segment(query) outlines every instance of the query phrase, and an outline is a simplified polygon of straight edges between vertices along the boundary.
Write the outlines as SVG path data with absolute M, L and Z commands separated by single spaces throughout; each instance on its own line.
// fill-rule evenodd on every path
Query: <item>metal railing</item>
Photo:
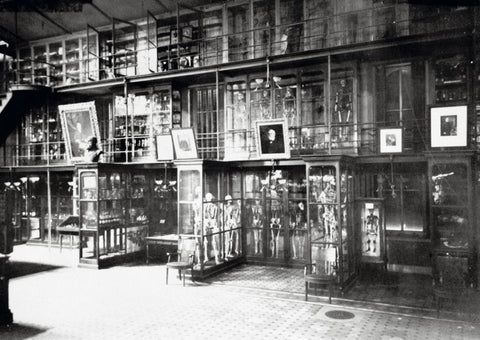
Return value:
M 15 73 L 14 77 L 7 75 L 1 78 L 20 84 L 37 84 L 54 86 L 80 82 L 86 82 L 119 77 L 160 72 L 248 60 L 268 56 L 274 56 L 384 40 L 394 38 L 473 28 L 472 10 L 466 7 L 452 8 L 432 7 L 424 8 L 417 5 L 413 11 L 411 4 L 401 3 L 386 5 L 375 3 L 371 7 L 324 17 L 316 17 L 285 25 L 278 25 L 194 40 L 162 46 L 153 46 L 110 54 L 108 58 L 126 61 L 123 65 L 112 70 L 113 63 L 101 63 L 101 57 L 94 54 L 86 54 L 86 58 L 78 59 L 80 75 L 72 82 L 69 72 L 63 65 L 66 61 L 56 65 L 44 63 L 40 69 L 48 71 L 40 77 L 35 75 L 36 70 L 33 64 L 31 69 L 25 70 L 17 69 L 3 71 Z M 158 47 L 166 49 L 167 57 L 156 56 L 156 51 Z M 157 58 L 156 62 L 148 59 Z M 145 67 L 146 62 L 152 65 Z
M 306 155 L 380 155 L 380 129 L 387 128 L 402 128 L 402 154 L 419 154 L 430 149 L 428 121 L 424 120 L 405 120 L 397 123 L 378 122 L 374 123 L 346 124 L 314 125 L 290 127 L 288 137 L 288 147 L 292 158 L 300 158 Z M 230 161 L 259 159 L 257 152 L 257 142 L 254 129 L 242 129 L 210 133 L 196 133 L 199 158 L 204 159 Z M 53 143 L 35 143 L 16 145 L 4 145 L 1 151 L 0 166 L 44 165 L 53 164 L 68 164 L 67 156 L 64 150 L 63 141 Z M 133 163 L 138 162 L 156 162 L 156 149 L 152 147 L 146 148 L 132 147 L 131 137 L 122 137 L 103 141 L 101 146 L 105 153 L 102 158 L 103 162 Z M 480 128 L 469 135 L 467 148 L 471 149 L 480 150 Z M 57 149 L 63 152 L 51 153 L 57 143 Z

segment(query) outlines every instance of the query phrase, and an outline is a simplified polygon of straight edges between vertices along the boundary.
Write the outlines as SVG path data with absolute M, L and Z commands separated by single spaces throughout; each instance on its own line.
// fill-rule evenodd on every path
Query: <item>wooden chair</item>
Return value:
M 193 282 L 193 270 L 195 254 L 193 253 L 183 256 L 187 258 L 183 261 L 181 252 L 177 252 L 175 253 L 167 253 L 166 274 L 166 283 L 168 286 L 168 279 L 169 269 L 173 269 L 178 270 L 178 274 L 179 278 L 183 279 L 183 286 L 185 286 L 185 276 L 186 272 L 190 270 L 191 274 L 191 278 Z M 177 261 L 171 261 L 173 256 L 176 256 Z
M 304 272 L 305 286 L 305 301 L 308 301 L 308 296 L 309 284 L 315 285 L 315 295 L 317 295 L 317 286 L 326 286 L 328 290 L 329 296 L 329 302 L 331 305 L 331 299 L 333 294 L 333 290 L 335 281 L 336 259 L 336 248 L 326 248 L 320 249 L 319 254 L 319 259 L 324 261 L 324 265 L 322 269 L 317 263 L 306 264 Z

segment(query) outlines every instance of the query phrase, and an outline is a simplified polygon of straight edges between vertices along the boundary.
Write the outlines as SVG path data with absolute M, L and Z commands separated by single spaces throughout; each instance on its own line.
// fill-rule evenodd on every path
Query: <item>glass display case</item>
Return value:
M 382 198 L 357 198 L 356 199 L 357 204 L 356 215 L 356 227 L 360 236 L 360 245 L 361 263 L 382 263 L 386 266 L 387 262 L 386 253 L 386 245 L 385 238 L 386 234 L 384 209 L 384 203 Z
M 329 160 L 316 161 L 313 158 L 307 162 L 308 194 L 308 224 L 310 239 L 310 262 L 316 265 L 317 269 L 327 274 L 334 274 L 337 285 L 343 290 L 352 282 L 356 275 L 358 267 L 358 258 L 355 251 L 358 235 L 354 228 L 354 212 L 353 181 L 354 175 L 353 166 L 349 158 L 343 157 L 333 157 Z M 334 247 L 336 256 L 335 262 L 326 258 L 327 254 L 334 253 L 325 249 Z
M 144 240 L 148 233 L 148 219 L 144 210 L 140 211 L 136 200 L 141 199 L 145 192 L 141 190 L 143 181 L 141 176 L 133 176 L 130 184 L 130 173 L 119 165 L 99 164 L 78 164 L 76 168 L 79 181 L 79 201 L 80 235 L 81 242 L 80 251 L 80 266 L 99 268 L 111 265 L 117 262 L 127 260 L 136 253 L 143 250 L 145 244 Z
M 469 156 L 450 155 L 450 157 L 437 155 L 429 160 L 430 204 L 430 220 L 432 241 L 434 246 L 433 270 L 437 272 L 443 272 L 446 266 L 455 266 L 460 263 L 463 269 L 464 287 L 476 287 L 474 251 L 474 236 L 472 224 L 473 219 L 472 202 L 473 188 L 469 184 L 472 177 L 471 160 Z
M 255 169 L 246 171 L 243 180 L 243 190 L 244 210 L 245 250 L 248 261 L 263 263 L 293 264 L 298 263 L 303 264 L 308 257 L 307 236 L 307 205 L 305 169 L 304 165 L 286 168 L 278 168 L 270 170 Z
M 234 264 L 243 256 L 243 235 L 241 226 L 243 205 L 241 194 L 241 174 L 233 168 L 224 168 L 224 165 L 197 161 L 187 163 L 178 161 L 176 165 L 178 170 L 178 219 L 179 251 L 183 253 L 190 253 L 195 252 L 195 258 L 194 275 L 203 276 Z

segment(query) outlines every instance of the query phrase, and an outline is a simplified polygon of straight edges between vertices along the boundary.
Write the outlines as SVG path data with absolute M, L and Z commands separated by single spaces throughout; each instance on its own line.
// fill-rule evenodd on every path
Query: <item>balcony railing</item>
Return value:
M 380 128 L 402 128 L 402 154 L 407 155 L 419 154 L 430 149 L 430 144 L 427 121 L 423 120 L 404 121 L 394 124 L 384 122 L 343 125 L 314 125 L 289 128 L 288 145 L 292 159 L 298 159 L 306 155 L 380 155 Z M 203 159 L 227 161 L 258 160 L 256 139 L 254 130 L 243 129 L 224 132 L 196 134 L 199 157 Z M 46 150 L 55 149 L 55 143 L 32 143 L 17 146 L 13 145 L 5 145 L 0 158 L 0 166 L 13 166 L 69 164 L 65 153 L 53 153 Z M 102 162 L 156 162 L 155 148 L 145 149 L 131 147 L 130 138 L 115 138 L 115 143 L 123 141 L 122 145 L 130 145 L 130 148 L 115 148 L 114 141 L 104 140 L 101 146 L 105 153 L 102 158 Z M 480 130 L 469 135 L 469 150 L 480 150 Z M 57 141 L 59 150 L 63 150 L 62 143 Z
M 149 44 L 147 48 L 123 51 L 108 56 L 112 60 L 117 60 L 117 64 L 113 63 L 103 63 L 97 53 L 85 53 L 85 59 L 78 59 L 78 69 L 74 80 L 63 63 L 57 65 L 45 64 L 37 70 L 35 65 L 26 69 L 17 69 L 4 72 L 15 72 L 15 77 L 7 76 L 1 78 L 18 83 L 48 85 L 53 86 L 93 81 L 118 77 L 146 74 L 248 60 L 268 56 L 275 56 L 385 40 L 394 38 L 473 28 L 472 9 L 465 7 L 453 7 L 443 8 L 439 7 L 411 5 L 404 3 L 389 5 L 374 3 L 371 7 L 360 10 L 347 12 L 325 17 L 315 17 L 292 24 L 272 26 L 178 43 L 164 47 L 168 49 L 167 57 L 161 57 L 156 54 L 157 47 Z M 44 72 L 41 78 L 34 75 L 38 71 Z M 19 65 L 23 62 L 17 59 Z

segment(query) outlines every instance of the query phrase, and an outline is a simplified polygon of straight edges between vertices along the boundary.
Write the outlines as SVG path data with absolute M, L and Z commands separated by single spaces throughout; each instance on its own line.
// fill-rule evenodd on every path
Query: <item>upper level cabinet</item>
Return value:
M 34 80 L 34 84 L 46 86 L 49 82 L 48 77 L 49 70 L 47 60 L 47 45 L 38 45 L 33 47 L 33 58 Z
M 156 87 L 140 91 L 134 92 L 128 95 L 127 106 L 124 97 L 120 96 L 115 96 L 114 137 L 115 161 L 123 161 L 127 160 L 132 161 L 153 160 L 156 154 L 155 143 L 155 136 L 168 133 L 172 127 L 172 91 L 170 86 L 156 86 Z M 179 97 L 178 90 L 175 95 Z
M 114 76 L 117 77 L 131 76 L 136 74 L 137 60 L 137 27 L 135 24 L 117 19 L 113 19 L 113 67 Z
M 200 12 L 194 12 L 189 9 L 187 10 L 183 9 L 177 18 L 165 18 L 157 21 L 157 46 L 158 68 L 161 72 L 170 70 L 187 68 L 200 66 L 200 50 L 203 45 L 201 40 L 202 34 L 202 23 L 201 19 L 202 15 Z M 149 41 L 153 40 L 149 37 Z M 181 7 L 180 3 L 178 6 Z
M 433 66 L 434 70 L 434 101 L 438 104 L 452 102 L 465 102 L 467 99 L 467 81 L 468 67 L 467 60 L 461 54 L 446 58 L 439 58 L 435 60 Z

